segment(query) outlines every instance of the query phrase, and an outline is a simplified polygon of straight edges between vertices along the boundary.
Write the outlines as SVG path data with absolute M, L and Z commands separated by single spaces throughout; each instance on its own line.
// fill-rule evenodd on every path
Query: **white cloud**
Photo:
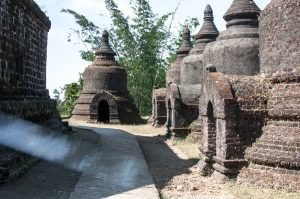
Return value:
M 68 0 L 66 6 L 70 6 L 67 8 L 71 8 L 79 12 L 80 11 L 87 11 L 93 13 L 105 10 L 105 7 L 104 0 Z

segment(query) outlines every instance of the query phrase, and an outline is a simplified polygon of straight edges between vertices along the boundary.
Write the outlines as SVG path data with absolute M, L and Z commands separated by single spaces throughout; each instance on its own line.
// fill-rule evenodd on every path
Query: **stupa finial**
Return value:
M 177 54 L 188 54 L 191 49 L 192 49 L 192 45 L 190 39 L 191 39 L 190 32 L 189 28 L 186 26 L 185 25 L 184 31 L 182 35 L 182 37 L 183 41 L 181 45 L 177 51 Z
M 107 31 L 105 29 L 102 34 L 101 43 L 100 47 L 96 52 L 96 56 L 101 55 L 106 55 L 115 56 L 115 52 L 112 49 L 109 44 L 109 35 Z
M 211 42 L 215 41 L 219 34 L 219 32 L 217 28 L 214 23 L 214 20 L 213 11 L 210 5 L 208 4 L 205 9 L 204 12 L 204 21 L 202 26 L 197 34 L 195 35 L 196 43 L 195 47 L 191 50 L 190 54 L 201 54 L 204 50 L 206 46 L 209 42 Z
M 204 14 L 204 20 L 206 20 L 213 21 L 214 17 L 213 16 L 213 11 L 210 5 L 211 4 L 208 4 L 205 9 Z
M 210 5 L 208 4 L 205 9 L 204 14 L 204 22 L 200 30 L 195 36 L 196 40 L 207 38 L 205 39 L 211 39 L 215 40 L 216 38 L 219 34 L 219 32 L 214 23 L 214 20 L 213 11 Z

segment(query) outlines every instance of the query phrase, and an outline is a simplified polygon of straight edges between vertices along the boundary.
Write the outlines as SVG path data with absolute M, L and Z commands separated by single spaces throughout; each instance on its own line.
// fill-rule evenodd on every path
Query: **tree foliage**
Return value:
M 113 45 L 119 56 L 119 61 L 126 70 L 128 74 L 128 88 L 142 114 L 149 114 L 151 110 L 151 99 L 152 89 L 154 85 L 164 86 L 165 72 L 166 67 L 163 59 L 161 55 L 164 43 L 167 37 L 166 21 L 171 14 L 167 14 L 160 17 L 154 14 L 147 0 L 131 0 L 131 7 L 133 11 L 133 17 L 130 21 L 118 8 L 113 0 L 105 0 L 106 6 L 110 13 L 112 21 L 112 27 L 110 31 L 113 36 Z M 157 79 L 155 79 L 157 71 L 159 75 Z
M 128 90 L 133 97 L 137 106 L 142 114 L 149 114 L 151 111 L 151 100 L 152 90 L 154 86 L 165 87 L 165 73 L 171 61 L 174 60 L 176 50 L 181 41 L 179 36 L 170 34 L 169 29 L 166 24 L 170 16 L 174 15 L 176 10 L 172 13 L 168 13 L 162 16 L 155 14 L 147 0 L 131 0 L 130 5 L 133 12 L 133 17 L 126 16 L 118 7 L 114 0 L 105 0 L 106 7 L 110 14 L 112 24 L 109 30 L 111 45 L 117 55 L 117 60 L 121 66 L 126 69 L 128 76 Z M 100 44 L 100 34 L 102 30 L 84 16 L 72 10 L 64 9 L 61 11 L 70 14 L 74 17 L 76 23 L 80 29 L 72 29 L 73 35 L 78 40 L 84 44 L 85 49 L 80 51 L 82 59 L 89 61 L 94 60 L 94 52 Z M 198 20 L 193 18 L 186 20 L 185 24 L 193 28 L 198 25 Z M 71 34 L 68 40 L 71 41 Z
M 70 116 L 73 109 L 74 109 L 75 103 L 75 102 L 78 98 L 83 88 L 83 83 L 82 74 L 79 74 L 80 78 L 79 78 L 78 82 L 68 83 L 70 84 L 65 84 L 64 87 L 59 90 L 55 89 L 53 93 L 54 93 L 54 99 L 55 99 L 57 104 L 57 108 L 60 114 L 61 115 L 66 116 Z M 64 95 L 63 100 L 60 99 L 60 95 L 62 94 Z
M 179 48 L 183 41 L 181 35 L 183 34 L 185 27 L 188 27 L 192 33 L 193 32 L 194 32 L 197 26 L 198 28 L 199 24 L 199 20 L 196 18 L 187 18 L 184 22 L 183 24 L 179 24 L 179 29 L 178 33 L 171 36 L 168 46 L 167 45 L 168 50 L 168 54 L 166 58 L 166 62 L 170 65 L 171 63 L 175 61 L 176 57 L 176 52 L 178 48 Z M 191 42 L 194 46 L 195 43 L 195 41 L 194 37 L 191 37 Z

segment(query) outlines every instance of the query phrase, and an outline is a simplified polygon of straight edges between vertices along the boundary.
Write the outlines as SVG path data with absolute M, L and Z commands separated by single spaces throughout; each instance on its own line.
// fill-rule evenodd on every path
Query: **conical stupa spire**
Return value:
M 115 57 L 114 56 L 116 55 L 109 44 L 109 35 L 107 31 L 105 29 L 102 34 L 101 43 L 99 48 L 95 53 L 96 56 L 94 61 L 92 65 L 90 66 L 95 66 L 99 67 L 106 66 L 106 67 L 111 66 L 119 66 L 119 64 L 115 61 Z
M 192 48 L 192 45 L 190 39 L 191 39 L 190 32 L 189 28 L 186 26 L 183 33 L 182 37 L 183 41 L 181 45 L 177 51 L 177 55 L 182 54 L 187 55 Z
M 206 45 L 210 42 L 211 42 L 215 41 L 219 34 L 219 32 L 217 28 L 214 23 L 214 20 L 213 11 L 210 5 L 207 5 L 204 11 L 204 21 L 202 26 L 197 34 L 195 35 L 196 43 L 195 47 L 191 50 L 190 54 L 202 54 Z
M 260 9 L 253 0 L 234 0 L 230 7 L 227 11 L 224 16 L 225 21 L 228 22 L 234 19 L 239 19 L 239 25 L 242 21 L 246 22 L 247 20 L 245 19 L 253 19 L 258 22 L 257 20 L 259 15 L 261 11 Z
M 195 36 L 196 40 L 204 38 L 210 38 L 215 39 L 219 34 L 219 32 L 214 23 L 214 20 L 213 11 L 210 5 L 208 4 L 205 9 L 204 14 L 204 22 L 200 30 Z
M 100 47 L 99 48 L 96 52 L 96 56 L 101 55 L 106 55 L 115 56 L 115 52 L 112 49 L 109 44 L 109 35 L 107 31 L 105 29 L 102 34 L 101 43 Z
M 205 9 L 204 14 L 204 20 L 206 20 L 206 19 L 210 21 L 211 19 L 212 21 L 214 17 L 213 16 L 213 11 L 210 5 L 211 4 L 208 4 Z

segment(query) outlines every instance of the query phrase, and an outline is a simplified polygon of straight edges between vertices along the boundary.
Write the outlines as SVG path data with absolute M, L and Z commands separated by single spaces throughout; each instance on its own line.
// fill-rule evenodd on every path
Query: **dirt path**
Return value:
M 212 183 L 212 179 L 200 177 L 197 171 L 197 165 L 198 159 L 188 158 L 178 147 L 173 145 L 171 141 L 167 141 L 164 137 L 160 136 L 149 137 L 137 136 L 141 147 L 143 151 L 151 173 L 155 183 L 161 194 L 161 198 L 182 198 L 186 199 L 203 198 L 212 198 L 220 198 L 225 199 L 234 198 L 232 195 L 223 189 L 223 184 L 217 183 Z

